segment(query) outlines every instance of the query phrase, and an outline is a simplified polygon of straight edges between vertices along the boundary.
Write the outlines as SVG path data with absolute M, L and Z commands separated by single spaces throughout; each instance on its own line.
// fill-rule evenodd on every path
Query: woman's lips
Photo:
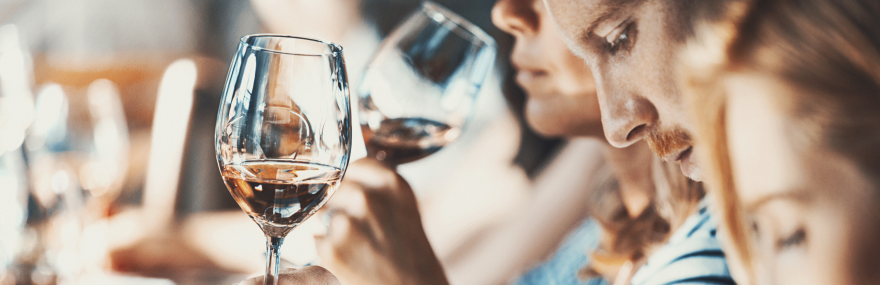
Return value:
M 516 80 L 519 85 L 525 89 L 529 90 L 534 89 L 538 85 L 540 80 L 546 77 L 547 73 L 543 71 L 533 70 L 519 70 L 516 77 Z

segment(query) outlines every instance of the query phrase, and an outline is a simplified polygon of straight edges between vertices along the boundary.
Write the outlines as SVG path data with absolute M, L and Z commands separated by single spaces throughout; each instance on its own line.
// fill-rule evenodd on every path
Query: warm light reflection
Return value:
M 22 51 L 16 26 L 9 24 L 0 26 L 0 152 L 16 149 L 21 145 L 25 136 L 25 131 L 32 121 L 34 114 L 33 101 L 30 86 L 29 73 L 26 67 L 26 54 Z
M 68 131 L 67 126 L 69 107 L 69 100 L 59 84 L 48 83 L 40 91 L 36 101 L 34 121 L 28 133 L 26 144 L 29 154 L 30 173 L 33 177 L 33 193 L 37 201 L 45 208 L 54 208 L 59 196 L 66 192 L 76 181 L 72 167 L 62 158 L 52 152 L 62 151 L 67 147 L 65 140 Z
M 153 123 L 149 162 L 143 198 L 144 210 L 148 216 L 155 217 L 152 221 L 160 225 L 169 221 L 173 215 L 176 195 L 187 130 L 190 118 L 197 75 L 195 62 L 188 59 L 181 59 L 171 64 L 166 71 L 160 84 Z
M 50 147 L 60 141 L 66 136 L 66 127 L 69 101 L 60 85 L 53 83 L 47 83 L 40 91 L 37 97 L 33 125 L 29 132 L 26 144 L 28 149 L 32 151 L 38 150 L 44 148 L 48 142 Z
M 112 82 L 106 79 L 100 79 L 93 82 L 88 89 L 88 104 L 93 126 L 94 152 L 89 162 L 82 165 L 79 175 L 83 189 L 87 190 L 95 197 L 101 196 L 112 190 L 120 189 L 125 176 L 128 164 L 129 140 L 125 117 L 117 88 Z
M 0 215 L 0 264 L 10 264 L 13 260 L 15 255 L 23 245 L 23 234 L 27 212 L 27 182 L 25 178 L 25 167 L 23 158 L 20 149 L 0 154 L 0 197 L 0 209 L 2 209 L 2 215 Z M 2 278 L 2 272 L 0 272 L 0 281 Z

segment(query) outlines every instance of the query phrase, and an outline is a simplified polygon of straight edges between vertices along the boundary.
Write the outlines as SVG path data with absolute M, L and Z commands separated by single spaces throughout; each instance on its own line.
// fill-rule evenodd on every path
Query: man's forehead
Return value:
M 575 37 L 589 33 L 601 22 L 605 19 L 615 16 L 620 10 L 639 0 L 545 0 L 549 10 L 559 27 L 566 37 L 576 36 Z

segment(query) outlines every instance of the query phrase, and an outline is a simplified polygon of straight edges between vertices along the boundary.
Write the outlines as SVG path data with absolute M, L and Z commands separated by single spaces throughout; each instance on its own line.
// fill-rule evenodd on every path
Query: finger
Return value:
M 335 243 L 331 241 L 329 236 L 315 235 L 315 245 L 317 254 L 321 264 L 329 267 L 335 270 L 340 270 L 335 266 L 341 263 L 342 256 L 339 254 L 340 250 Z M 336 235 L 340 235 L 337 232 Z M 341 251 L 345 251 L 342 248 Z
M 323 264 L 333 264 L 337 262 L 346 262 L 350 253 L 368 247 L 366 243 L 373 239 L 371 229 L 367 226 L 365 222 L 342 214 L 334 215 L 329 234 L 324 236 L 316 235 L 315 242 L 318 254 Z
M 361 218 L 365 217 L 367 213 L 366 204 L 367 206 L 367 198 L 363 189 L 359 184 L 346 181 L 342 181 L 339 187 L 334 194 L 332 198 L 328 200 L 324 207 L 325 211 L 330 211 L 343 212 L 350 216 Z
M 363 233 L 356 230 L 359 228 L 355 226 L 358 222 L 355 218 L 343 213 L 339 213 L 332 216 L 330 225 L 328 239 L 334 247 L 343 247 L 349 244 L 351 240 L 357 240 L 363 237 Z
M 288 268 L 280 270 L 278 278 L 278 285 L 337 285 L 341 284 L 335 276 L 327 270 L 319 266 L 309 266 L 299 269 Z M 263 276 L 251 278 L 239 283 L 241 285 L 256 285 L 263 284 Z
M 317 212 L 311 221 L 316 223 L 311 232 L 315 236 L 324 236 L 328 235 L 332 217 L 336 212 L 336 210 L 329 208 L 325 206 Z
M 309 266 L 296 270 L 291 270 L 279 275 L 279 285 L 335 285 L 341 284 L 339 281 L 331 272 L 324 268 L 319 266 Z
M 375 159 L 367 157 L 356 161 L 349 165 L 346 174 L 346 180 L 359 183 L 365 188 L 372 191 L 395 189 L 402 179 L 396 172 Z

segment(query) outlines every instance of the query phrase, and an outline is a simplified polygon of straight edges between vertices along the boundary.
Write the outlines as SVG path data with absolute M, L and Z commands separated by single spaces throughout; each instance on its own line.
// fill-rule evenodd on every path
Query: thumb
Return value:
M 339 281 L 332 273 L 320 266 L 308 266 L 300 269 L 289 268 L 280 270 L 278 285 L 342 285 Z M 239 285 L 258 285 L 263 284 L 263 277 L 261 276 L 242 281 Z

